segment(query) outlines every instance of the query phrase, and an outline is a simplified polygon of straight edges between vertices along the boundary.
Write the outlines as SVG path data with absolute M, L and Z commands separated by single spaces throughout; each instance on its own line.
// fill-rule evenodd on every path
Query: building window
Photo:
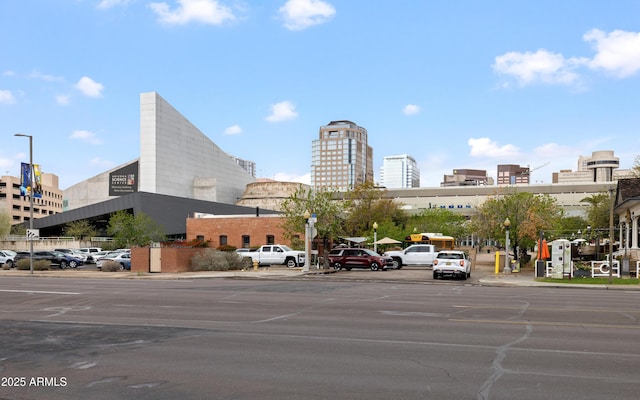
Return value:
M 196 238 L 197 241 L 204 242 L 205 238 L 204 235 L 197 235 Z
M 243 235 L 242 238 L 242 247 L 247 248 L 251 247 L 250 246 L 250 236 L 248 235 Z
M 227 235 L 220 235 L 219 238 L 219 242 L 220 246 L 226 245 L 228 244 L 228 240 Z
M 274 235 L 267 235 L 266 238 L 266 244 L 272 245 L 275 244 L 275 239 Z

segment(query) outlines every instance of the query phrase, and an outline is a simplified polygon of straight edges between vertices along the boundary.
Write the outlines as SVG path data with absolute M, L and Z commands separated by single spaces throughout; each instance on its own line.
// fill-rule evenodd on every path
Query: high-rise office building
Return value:
M 383 160 L 383 165 L 380 171 L 380 184 L 387 188 L 411 188 L 420 186 L 420 172 L 416 162 L 412 156 L 405 154 L 397 155 L 385 156 Z
M 367 130 L 350 121 L 343 120 L 339 121 L 331 121 L 328 125 L 320 127 L 319 139 L 312 141 L 311 185 L 316 189 L 325 188 L 342 191 L 346 191 L 366 182 L 373 182 L 373 149 L 368 145 L 367 136 Z

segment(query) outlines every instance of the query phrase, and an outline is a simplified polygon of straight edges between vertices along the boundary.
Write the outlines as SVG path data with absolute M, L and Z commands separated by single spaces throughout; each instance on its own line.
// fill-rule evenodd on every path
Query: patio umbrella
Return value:
M 373 243 L 378 245 L 391 244 L 399 244 L 403 242 L 387 237 L 385 237 Z
M 546 239 L 542 239 L 542 241 L 538 240 L 538 259 L 541 260 L 545 260 L 550 258 L 550 255 Z

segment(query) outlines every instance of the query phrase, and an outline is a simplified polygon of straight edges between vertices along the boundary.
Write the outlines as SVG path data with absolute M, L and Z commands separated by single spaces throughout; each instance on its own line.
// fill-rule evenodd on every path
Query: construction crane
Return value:
M 550 164 L 550 162 L 547 162 L 543 164 L 532 169 L 529 168 L 529 164 L 528 167 L 528 171 L 523 173 L 523 175 L 530 175 L 532 172 L 542 168 Z

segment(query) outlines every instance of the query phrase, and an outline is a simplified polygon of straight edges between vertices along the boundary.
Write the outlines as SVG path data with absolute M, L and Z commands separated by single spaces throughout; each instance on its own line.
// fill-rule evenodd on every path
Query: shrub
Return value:
M 101 266 L 101 271 L 106 272 L 111 272 L 120 271 L 121 269 L 121 264 L 117 262 L 112 260 L 108 260 L 104 262 L 103 262 Z
M 227 245 L 222 245 L 217 248 L 220 251 L 228 252 L 232 252 L 236 250 L 236 247 L 231 245 Z
M 246 260 L 234 252 L 225 252 L 210 248 L 207 248 L 193 256 L 191 260 L 191 265 L 195 271 L 216 271 L 239 270 L 247 268 L 250 264 L 250 259 L 248 265 Z
M 9 270 L 10 268 L 9 264 L 5 264 L 7 263 L 3 264 L 2 265 L 2 270 Z
M 34 260 L 33 265 L 33 269 L 39 271 L 46 270 L 50 269 L 50 262 L 46 260 Z M 25 259 L 21 259 L 16 262 L 15 265 L 18 270 L 30 270 L 30 259 L 26 258 Z

